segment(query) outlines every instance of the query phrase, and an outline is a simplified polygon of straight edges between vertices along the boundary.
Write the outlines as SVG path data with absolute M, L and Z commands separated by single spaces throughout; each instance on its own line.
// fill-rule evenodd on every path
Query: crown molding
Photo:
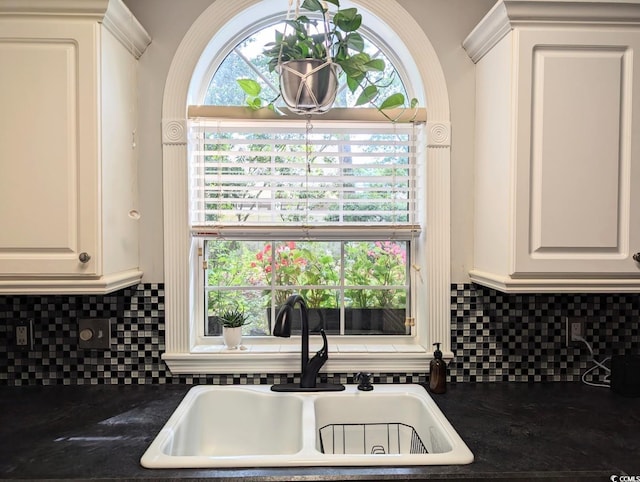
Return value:
M 463 42 L 463 46 L 474 63 L 478 62 L 489 50 L 509 32 L 515 27 L 570 26 L 584 25 L 617 27 L 621 26 L 640 25 L 640 2 L 636 0 L 579 1 L 569 0 L 501 0 L 490 10 Z
M 140 57 L 147 47 L 151 42 L 151 38 L 146 31 L 131 12 L 124 4 L 121 0 L 110 0 L 102 22 L 105 27 L 109 30 L 136 59 Z
M 21 16 L 59 16 L 91 19 L 100 21 L 104 17 L 110 2 L 109 0 L 32 0 L 28 1 L 22 0 L 0 0 L 0 15 Z
M 152 40 L 149 35 L 121 0 L 0 0 L 0 18 L 33 17 L 63 19 L 80 19 L 102 23 L 106 29 L 111 33 L 138 59 Z

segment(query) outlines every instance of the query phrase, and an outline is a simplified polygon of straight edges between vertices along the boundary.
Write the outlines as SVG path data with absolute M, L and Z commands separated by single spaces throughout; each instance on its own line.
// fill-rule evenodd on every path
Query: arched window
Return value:
M 241 106 L 245 104 L 244 94 L 235 81 L 240 78 L 255 78 L 263 87 L 263 96 L 268 99 L 274 99 L 279 97 L 278 74 L 268 68 L 268 60 L 262 53 L 265 45 L 275 40 L 276 32 L 285 33 L 292 31 L 284 22 L 277 22 L 266 26 L 259 24 L 250 26 L 257 31 L 247 32 L 247 36 L 230 51 L 223 59 L 213 58 L 207 72 L 215 72 L 210 80 L 203 99 L 199 103 L 207 105 L 230 106 Z M 364 49 L 372 58 L 384 60 L 386 68 L 381 77 L 385 80 L 379 97 L 384 98 L 393 92 L 401 92 L 407 99 L 411 98 L 405 87 L 410 81 L 404 72 L 400 73 L 387 53 L 391 49 L 365 27 L 363 27 Z M 361 92 L 361 88 L 352 93 L 343 82 L 339 88 L 334 107 L 356 107 L 355 102 Z M 278 98 L 278 106 L 285 107 L 283 100 Z M 359 107 L 368 107 L 365 104 Z
M 431 342 L 440 341 L 449 348 L 448 201 L 435 210 L 428 197 L 439 203 L 448 195 L 448 166 L 429 166 L 429 154 L 419 145 L 436 146 L 448 156 L 448 122 L 428 123 L 425 128 L 368 120 L 367 115 L 345 116 L 352 99 L 346 91 L 339 97 L 340 113 L 314 118 L 265 118 L 243 109 L 229 116 L 201 105 L 238 105 L 243 96 L 234 79 L 244 75 L 260 78 L 266 92 L 277 87 L 277 80 L 261 69 L 258 45 L 276 28 L 285 13 L 267 10 L 276 2 L 243 1 L 242 6 L 223 0 L 211 6 L 191 29 L 177 53 L 168 78 L 163 117 L 165 176 L 165 268 L 167 327 L 167 352 L 164 356 L 173 372 L 251 372 L 296 371 L 290 360 L 300 340 L 291 339 L 292 348 L 270 335 L 276 307 L 290 292 L 301 292 L 314 307 L 335 311 L 315 314 L 311 328 L 325 327 L 331 338 L 333 370 L 345 370 L 360 354 L 373 362 L 372 369 L 409 371 L 423 365 Z M 395 85 L 426 104 L 424 80 L 410 51 L 384 20 L 387 10 L 375 0 L 366 12 L 368 50 L 385 58 Z M 215 321 L 218 311 L 236 307 L 246 311 L 251 323 L 245 327 L 247 353 L 233 358 L 224 355 Z M 180 96 L 190 105 L 186 119 L 176 119 L 166 115 Z M 192 76 L 188 80 L 177 71 L 189 49 Z M 191 160 L 185 173 L 187 131 L 191 132 Z M 354 309 L 365 308 L 382 312 L 375 321 Z M 447 183 L 429 186 L 431 172 Z M 194 38 L 203 44 L 199 57 L 194 57 Z M 434 322 L 434 314 L 445 311 L 447 319 Z M 188 263 L 175 262 L 176 248 Z M 205 25 L 203 18 L 212 20 L 216 9 L 215 25 Z M 209 31 L 210 41 L 204 46 L 204 31 Z M 437 211 L 437 223 L 428 223 Z

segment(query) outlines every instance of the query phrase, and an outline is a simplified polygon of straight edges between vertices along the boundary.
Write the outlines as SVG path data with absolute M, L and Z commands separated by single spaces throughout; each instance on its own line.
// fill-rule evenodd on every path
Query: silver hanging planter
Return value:
M 296 113 L 303 114 L 323 113 L 331 108 L 335 100 L 338 88 L 338 65 L 333 63 L 317 59 L 304 59 L 284 62 L 279 66 L 280 76 L 280 91 L 285 104 Z

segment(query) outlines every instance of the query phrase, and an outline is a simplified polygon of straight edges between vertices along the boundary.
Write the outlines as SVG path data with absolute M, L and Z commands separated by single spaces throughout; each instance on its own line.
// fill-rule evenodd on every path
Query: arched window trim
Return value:
M 211 50 L 226 45 L 236 45 L 229 40 L 237 38 L 249 19 L 265 16 L 264 6 L 273 3 L 254 0 L 218 0 L 202 13 L 186 34 L 175 55 L 168 74 L 163 101 L 162 125 L 163 143 L 163 182 L 166 350 L 163 357 L 173 373 L 248 373 L 289 372 L 295 369 L 295 353 L 275 353 L 243 356 L 205 353 L 196 344 L 194 293 L 192 287 L 197 285 L 192 260 L 197 254 L 188 229 L 187 149 L 186 116 L 187 104 L 196 102 L 204 78 L 211 66 Z M 326 368 L 332 373 L 351 370 L 355 362 L 375 371 L 423 371 L 433 342 L 442 341 L 444 356 L 450 356 L 450 207 L 450 130 L 448 93 L 443 73 L 434 49 L 422 30 L 409 14 L 392 0 L 354 0 L 359 9 L 368 15 L 367 22 L 378 22 L 397 33 L 389 46 L 393 50 L 406 52 L 415 62 L 415 67 L 407 69 L 409 77 L 422 80 L 422 91 L 412 93 L 429 112 L 426 162 L 427 192 L 425 196 L 426 238 L 422 258 L 417 261 L 424 269 L 419 273 L 426 291 L 417 310 L 419 327 L 416 345 L 397 350 L 333 356 Z
M 286 15 L 285 11 L 278 11 L 250 24 L 245 25 L 231 38 L 222 43 L 219 38 L 214 37 L 199 60 L 196 72 L 204 72 L 201 76 L 194 75 L 190 88 L 190 97 L 196 105 L 204 104 L 208 88 L 211 80 L 225 58 L 232 53 L 236 46 L 250 36 L 267 27 L 281 22 Z M 423 91 L 420 80 L 411 82 L 408 78 L 417 76 L 417 70 L 413 62 L 406 64 L 389 43 L 380 33 L 383 24 L 378 20 L 373 22 L 374 26 L 364 24 L 359 30 L 379 48 L 394 66 L 399 67 L 397 71 L 401 81 L 408 90 L 408 98 L 419 98 L 420 105 L 424 105 Z M 392 43 L 397 44 L 397 38 L 392 36 Z
M 194 76 L 190 89 L 191 93 L 190 97 L 195 99 L 194 104 L 203 104 L 209 84 L 215 73 L 222 62 L 235 48 L 242 41 L 252 34 L 280 20 L 285 13 L 281 11 L 279 11 L 252 23 L 244 25 L 233 37 L 225 42 L 224 45 L 220 45 L 220 39 L 214 37 L 199 60 L 197 69 L 205 73 L 200 77 Z

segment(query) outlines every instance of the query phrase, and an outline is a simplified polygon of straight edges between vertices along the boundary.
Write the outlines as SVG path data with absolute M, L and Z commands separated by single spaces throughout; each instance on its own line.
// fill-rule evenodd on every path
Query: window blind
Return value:
M 275 120 L 200 119 L 190 119 L 190 217 L 192 234 L 198 236 L 220 236 L 228 238 L 335 239 L 381 239 L 385 238 L 410 239 L 420 229 L 417 220 L 417 163 L 420 158 L 421 125 L 412 123 L 323 121 L 318 119 L 293 121 Z

